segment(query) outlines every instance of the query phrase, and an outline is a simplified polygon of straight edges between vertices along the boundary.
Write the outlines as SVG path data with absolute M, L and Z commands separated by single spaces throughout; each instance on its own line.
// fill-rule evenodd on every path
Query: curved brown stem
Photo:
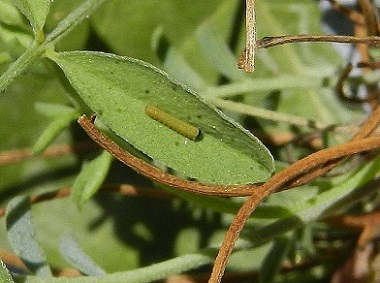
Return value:
M 364 26 L 365 24 L 364 16 L 360 13 L 354 10 L 348 8 L 342 5 L 341 4 L 334 0 L 328 0 L 335 9 L 343 14 L 349 19 L 353 22 L 357 24 L 362 25 Z
M 362 139 L 362 137 L 370 134 L 376 127 L 379 122 L 379 117 L 380 108 L 378 108 L 366 122 L 359 132 L 355 135 L 354 140 L 346 144 L 320 150 L 302 159 L 280 172 L 276 174 L 268 181 L 262 185 L 221 186 L 209 184 L 204 184 L 180 179 L 164 172 L 127 152 L 121 148 L 97 129 L 94 125 L 93 121 L 83 116 L 78 119 L 79 123 L 94 141 L 104 148 L 121 161 L 139 173 L 159 182 L 182 190 L 203 194 L 216 195 L 234 196 L 251 195 L 240 209 L 229 229 L 216 259 L 214 267 L 209 282 L 220 282 L 226 266 L 228 258 L 231 253 L 235 242 L 247 219 L 254 209 L 271 193 L 289 186 L 290 183 L 293 187 L 302 185 L 306 180 L 309 181 L 316 178 L 335 166 L 346 157 L 354 154 L 375 149 L 380 147 L 380 136 L 373 137 Z
M 288 189 L 305 184 L 326 173 L 335 167 L 341 162 L 343 161 L 343 158 L 341 159 L 329 161 L 319 168 L 299 178 L 293 183 L 289 183 L 286 188 L 281 188 L 280 190 Z M 378 106 L 371 114 L 366 120 L 357 133 L 353 136 L 352 141 L 357 141 L 367 137 L 371 135 L 377 128 L 380 122 L 380 106 Z
M 340 99 L 351 102 L 359 103 L 363 103 L 367 101 L 367 99 L 353 98 L 349 96 L 351 95 L 346 94 L 344 90 L 344 83 L 347 78 L 352 70 L 353 66 L 350 62 L 343 70 L 340 75 L 338 79 L 335 87 L 335 91 L 338 95 Z
M 334 160 L 362 152 L 380 148 L 380 136 L 376 136 L 356 141 L 349 142 L 349 143 L 321 150 L 306 157 L 293 164 L 282 171 L 273 176 L 269 181 L 262 185 L 262 190 L 260 195 L 253 193 L 243 205 L 238 212 L 233 222 L 229 228 L 225 238 L 221 244 L 222 248 L 220 249 L 216 259 L 214 265 L 209 281 L 211 283 L 221 282 L 227 262 L 227 260 L 232 251 L 234 245 L 246 221 L 254 210 L 262 201 L 266 197 L 273 192 L 279 189 L 284 185 L 309 171 L 325 164 L 327 160 Z
M 362 126 L 352 139 L 350 143 L 334 147 L 321 150 L 306 157 L 273 176 L 269 181 L 262 186 L 264 193 L 260 195 L 253 194 L 243 205 L 238 212 L 225 237 L 215 261 L 209 282 L 211 283 L 220 282 L 226 266 L 228 258 L 238 237 L 240 232 L 249 216 L 261 202 L 265 198 L 272 192 L 294 187 L 302 185 L 326 173 L 340 163 L 345 156 L 364 151 L 368 145 L 369 150 L 373 148 L 380 148 L 380 136 L 370 138 L 366 138 L 374 132 L 380 123 L 380 106 L 377 107 L 366 120 Z M 364 141 L 369 144 L 364 145 Z M 320 157 L 314 160 L 312 160 L 316 157 Z M 336 154 L 341 155 L 339 158 Z M 314 164 L 313 168 L 310 167 Z M 309 173 L 303 172 L 304 170 Z
M 260 190 L 260 186 L 255 184 L 223 186 L 212 184 L 206 184 L 193 181 L 184 180 L 169 174 L 136 157 L 130 153 L 121 148 L 114 142 L 97 129 L 93 123 L 93 121 L 89 119 L 84 115 L 78 119 L 78 122 L 91 138 L 115 157 L 129 167 L 139 173 L 151 179 L 166 185 L 186 191 L 207 195 L 230 196 L 250 196 L 254 190 Z

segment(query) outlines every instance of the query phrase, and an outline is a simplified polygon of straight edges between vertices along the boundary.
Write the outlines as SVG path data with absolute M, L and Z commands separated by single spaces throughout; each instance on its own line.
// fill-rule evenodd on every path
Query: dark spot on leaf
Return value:
M 310 128 L 316 128 L 317 124 L 316 126 L 316 121 L 312 120 L 309 120 L 307 123 Z
M 196 117 L 199 119 L 202 119 L 202 115 L 198 114 Z
M 146 94 L 149 94 L 150 92 L 149 88 L 148 90 L 147 88 L 145 91 Z
M 175 143 L 175 146 L 179 146 L 179 142 L 177 140 Z

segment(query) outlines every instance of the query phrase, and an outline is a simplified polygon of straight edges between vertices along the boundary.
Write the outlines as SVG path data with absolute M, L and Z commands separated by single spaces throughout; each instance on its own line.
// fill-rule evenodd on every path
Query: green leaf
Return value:
M 74 121 L 76 120 L 78 116 L 79 116 L 77 111 L 73 109 L 72 108 L 73 111 L 63 114 L 55 118 L 43 132 L 38 139 L 32 149 L 34 154 L 38 154 L 45 150 L 58 135 Z
M 106 177 L 108 172 L 111 165 L 113 158 L 107 151 L 102 151 L 101 155 L 85 165 L 80 173 L 77 177 L 74 183 L 73 188 L 73 197 L 76 203 L 81 206 L 93 196 L 99 189 Z
M 61 104 L 58 104 L 42 102 L 36 102 L 34 105 L 35 110 L 39 113 L 47 117 L 54 117 L 54 118 L 58 117 L 62 115 L 65 115 L 73 113 L 78 113 L 78 117 L 80 114 L 72 107 Z
M 32 219 L 30 209 L 30 202 L 28 197 L 21 197 L 23 196 L 15 198 L 8 203 L 6 210 L 6 220 L 8 239 L 14 251 L 20 258 L 28 268 L 32 272 L 42 277 L 50 277 L 52 276 L 50 268 L 46 261 L 46 258 L 38 243 L 34 227 L 32 223 Z
M 0 257 L 0 282 L 5 283 L 14 283 L 13 279 L 9 271 Z
M 108 0 L 87 0 L 82 2 L 78 7 L 69 14 L 61 21 L 57 25 L 46 37 L 46 43 L 51 44 L 55 44 L 59 41 L 76 27 L 80 23 L 84 20 L 89 18 L 96 9 L 105 2 Z
M 119 283 L 121 282 L 136 283 L 150 282 L 164 279 L 171 275 L 177 274 L 197 268 L 211 263 L 212 260 L 210 256 L 199 253 L 200 254 L 190 254 L 178 257 L 162 262 L 145 267 L 130 271 L 123 272 L 119 272 L 100 277 L 89 277 L 67 278 L 62 277 L 58 278 L 54 278 L 48 282 L 55 283 Z M 19 276 L 16 280 L 16 282 L 29 283 L 43 283 L 47 282 L 46 280 L 38 277 L 26 276 Z
M 273 282 L 275 276 L 280 269 L 282 263 L 285 256 L 289 249 L 290 245 L 289 237 L 282 236 L 275 240 L 273 246 L 265 258 L 260 269 L 259 278 L 259 282 L 262 283 Z
M 206 59 L 212 66 L 222 74 L 232 81 L 241 80 L 247 78 L 247 74 L 237 68 L 237 59 L 222 38 L 218 36 L 216 32 L 212 29 L 207 22 L 198 28 L 197 33 L 199 44 Z
M 12 4 L 6 1 L 1 1 L 0 6 L 0 11 L 1 17 L 0 22 L 1 22 L 7 25 L 12 26 L 23 27 L 26 23 L 24 20 L 24 18 L 17 8 Z
M 108 1 L 104 8 L 95 13 L 92 24 L 98 34 L 115 53 L 120 54 L 127 54 L 132 57 L 141 58 L 150 62 L 155 62 L 157 59 L 149 48 L 151 41 L 152 34 L 157 26 L 162 26 L 170 42 L 177 46 L 181 44 L 189 35 L 193 34 L 195 28 L 207 17 L 217 9 L 226 0 L 216 0 L 212 1 L 196 0 L 192 1 L 184 0 L 166 0 L 164 4 L 156 0 L 136 1 L 131 1 L 118 0 L 114 1 Z
M 182 172 L 188 176 L 212 183 L 227 184 L 235 184 L 254 183 L 264 181 L 268 178 L 273 170 L 273 160 L 269 152 L 259 140 L 185 87 L 172 81 L 166 74 L 147 63 L 135 59 L 97 52 L 65 52 L 50 56 L 62 69 L 74 88 L 82 98 L 104 123 L 115 133 L 155 160 L 157 160 L 174 169 Z M 202 133 L 200 139 L 196 141 L 190 140 L 175 131 L 151 118 L 145 112 L 145 108 L 149 105 L 153 105 L 175 117 L 198 127 Z
M 47 75 L 39 73 L 33 70 L 23 76 L 7 89 L 6 94 L 0 98 L 0 106 L 1 132 L 0 147 L 1 151 L 7 150 L 30 149 L 48 125 L 50 121 L 45 117 L 35 112 L 34 104 L 38 101 L 44 101 L 56 104 L 63 104 L 68 103 L 66 94 L 59 81 Z M 31 192 L 35 189 L 51 189 L 72 185 L 67 182 L 67 175 L 63 174 L 63 176 L 58 173 L 73 167 L 77 164 L 78 160 L 73 153 L 62 157 L 50 159 L 43 158 L 35 158 L 6 166 L 1 166 L 0 173 L 0 187 L 1 201 L 5 203 L 18 192 L 27 190 Z M 70 135 L 70 131 L 64 131 L 58 138 L 60 144 L 70 143 L 74 140 Z M 47 179 L 43 178 L 38 181 L 31 181 L 37 176 L 50 176 L 56 176 L 57 177 Z M 72 169 L 71 174 L 76 174 L 76 170 Z
M 54 49 L 59 51 L 64 50 L 77 50 L 84 49 L 88 40 L 90 33 L 90 21 L 84 20 L 78 25 L 68 33 L 64 36 L 64 40 L 60 40 L 54 44 Z M 44 29 L 45 33 L 48 34 L 52 31 L 59 25 L 61 25 L 61 21 L 67 17 L 73 11 L 73 7 L 79 7 L 82 1 L 74 0 L 67 0 L 63 1 L 54 1 L 51 6 L 49 14 L 48 14 Z M 92 17 L 89 14 L 87 17 L 88 18 Z M 93 5 L 95 1 L 91 1 Z
M 28 50 L 24 53 L 4 72 L 0 78 L 0 91 L 5 92 L 6 88 L 24 71 L 30 67 L 36 60 L 40 58 L 42 53 L 46 52 L 52 48 L 52 46 L 60 40 L 71 31 L 77 25 L 90 16 L 100 5 L 107 0 L 86 0 L 76 9 L 57 25 L 57 27 L 50 33 L 45 38 L 42 30 L 35 31 L 35 42 L 31 45 L 28 46 Z
M 175 47 L 170 45 L 169 41 L 166 35 L 165 35 L 162 27 L 158 27 L 155 31 L 152 37 L 152 47 L 155 52 L 160 60 L 160 62 L 164 71 L 172 75 L 175 80 L 179 81 L 184 84 L 195 90 L 204 89 L 207 85 L 203 78 L 198 74 Z
M 28 19 L 32 26 L 34 33 L 41 32 L 45 23 L 47 15 L 49 12 L 50 5 L 52 1 L 50 0 L 13 0 L 14 3 L 26 17 Z
M 60 243 L 60 250 L 65 259 L 84 274 L 89 275 L 98 276 L 106 274 L 104 270 L 97 265 L 88 255 L 86 255 L 79 245 L 76 239 L 71 235 L 66 235 L 61 238 Z

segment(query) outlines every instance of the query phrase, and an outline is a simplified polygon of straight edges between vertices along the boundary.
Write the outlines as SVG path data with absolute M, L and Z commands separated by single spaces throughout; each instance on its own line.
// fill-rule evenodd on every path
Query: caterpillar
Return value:
M 145 109 L 145 113 L 150 117 L 182 135 L 192 140 L 196 140 L 200 136 L 201 132 L 199 128 L 195 127 L 195 126 L 175 117 L 153 105 L 148 105 Z

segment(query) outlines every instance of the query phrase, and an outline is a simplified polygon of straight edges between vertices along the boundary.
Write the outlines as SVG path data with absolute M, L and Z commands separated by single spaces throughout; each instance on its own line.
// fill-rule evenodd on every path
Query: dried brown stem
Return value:
M 359 3 L 360 8 L 364 17 L 364 18 L 367 34 L 373 36 L 378 36 L 379 34 L 379 26 L 377 21 L 376 8 L 369 0 L 360 0 Z
M 145 188 L 140 188 L 133 185 L 123 184 L 108 184 L 103 186 L 99 192 L 113 192 L 118 193 L 122 195 L 134 196 L 139 197 L 149 197 L 163 199 L 168 199 L 172 198 L 172 195 L 164 191 L 160 190 L 151 189 Z M 71 194 L 72 190 L 71 188 L 64 188 L 57 191 L 49 192 L 31 196 L 30 199 L 31 203 L 34 204 L 55 199 L 63 198 L 67 197 Z M 5 208 L 0 208 L 0 218 L 5 215 Z
M 372 150 L 380 147 L 380 136 L 361 139 L 362 137 L 371 134 L 379 122 L 379 113 L 376 112 L 367 120 L 365 126 L 361 130 L 354 138 L 355 140 L 349 143 L 321 150 L 306 157 L 273 176 L 270 180 L 261 186 L 255 185 L 253 190 L 253 185 L 231 186 L 226 187 L 183 180 L 162 171 L 125 151 L 94 127 L 93 121 L 83 116 L 78 119 L 79 123 L 94 141 L 103 147 L 118 159 L 139 173 L 159 182 L 183 190 L 203 194 L 237 196 L 242 196 L 241 187 L 249 191 L 242 191 L 251 195 L 239 211 L 230 227 L 216 259 L 214 267 L 209 282 L 220 282 L 229 256 L 241 230 L 252 211 L 260 204 L 263 199 L 273 192 L 291 186 L 300 186 L 306 182 L 316 178 L 330 169 L 336 166 L 343 158 L 360 152 Z
M 355 97 L 352 97 L 345 92 L 344 89 L 344 83 L 345 81 L 348 77 L 351 71 L 352 71 L 353 65 L 350 63 L 344 68 L 339 77 L 335 87 L 335 91 L 338 95 L 340 99 L 350 102 L 357 103 L 361 103 L 368 102 L 368 99 L 363 99 Z
M 376 46 L 380 45 L 380 37 L 376 36 L 363 37 L 344 36 L 332 35 L 309 35 L 306 34 L 302 35 L 290 35 L 274 37 L 265 37 L 257 42 L 256 47 L 259 48 L 266 48 L 286 44 L 291 43 L 314 42 L 334 42 L 338 43 L 359 44 L 364 44 L 372 46 Z
M 222 277 L 230 254 L 237 239 L 246 221 L 254 210 L 262 201 L 265 198 L 273 192 L 281 188 L 289 182 L 293 182 L 294 185 L 298 183 L 294 180 L 308 172 L 325 164 L 329 160 L 338 160 L 345 157 L 362 152 L 376 149 L 380 147 L 380 136 L 377 136 L 355 141 L 352 141 L 346 144 L 336 146 L 318 151 L 298 161 L 275 175 L 268 181 L 262 185 L 263 189 L 260 194 L 253 193 L 243 205 L 238 212 L 228 231 L 226 236 L 222 243 L 213 268 L 209 281 L 211 283 L 221 282 Z
M 335 9 L 343 14 L 353 22 L 357 24 L 363 25 L 366 23 L 362 14 L 354 10 L 348 8 L 342 5 L 336 1 L 334 0 L 328 0 Z
M 186 191 L 202 194 L 224 196 L 247 196 L 251 195 L 253 191 L 258 190 L 259 186 L 254 184 L 244 185 L 239 185 L 223 186 L 212 184 L 205 184 L 193 181 L 184 180 L 164 172 L 148 163 L 138 158 L 121 148 L 96 128 L 92 121 L 85 116 L 78 118 L 78 122 L 81 126 L 93 140 L 108 151 L 116 158 L 137 172 L 151 179 L 166 185 Z
M 356 45 L 356 50 L 358 53 L 360 57 L 360 60 L 364 62 L 370 62 L 371 60 L 371 58 L 369 52 L 369 47 L 366 45 L 361 44 L 357 46 Z M 367 25 L 359 25 L 355 24 L 353 28 L 354 34 L 354 36 L 360 38 L 364 38 L 368 36 L 368 32 L 366 26 Z M 365 73 L 369 71 L 369 69 L 367 68 L 363 68 L 363 73 Z
M 347 156 L 367 150 L 364 148 L 368 146 L 368 150 L 380 148 L 380 136 L 366 138 L 376 130 L 380 122 L 380 107 L 378 106 L 370 116 L 365 121 L 362 126 L 349 143 L 330 148 L 324 149 L 310 155 L 302 159 L 273 176 L 269 181 L 262 185 L 265 191 L 262 195 L 253 194 L 243 205 L 238 212 L 225 237 L 215 261 L 209 282 L 211 283 L 220 282 L 226 266 L 228 258 L 238 237 L 240 232 L 249 216 L 261 202 L 265 198 L 272 192 L 303 185 L 326 173 L 330 170 L 335 167 Z
M 133 185 L 123 184 L 109 184 L 103 186 L 101 191 L 110 192 L 115 192 L 124 195 L 140 197 L 149 197 L 163 199 L 170 199 L 174 197 L 171 194 L 161 190 L 137 187 Z
M 87 152 L 95 150 L 100 148 L 94 143 L 92 142 L 84 142 L 71 145 L 68 144 L 52 146 L 46 149 L 42 154 L 37 156 L 33 154 L 33 152 L 30 148 L 5 151 L 0 153 L 0 165 L 6 165 L 24 161 L 33 158 L 40 156 L 50 158 L 60 157 L 61 156 L 71 154 L 75 152 Z
M 254 72 L 254 59 L 255 55 L 256 37 L 256 27 L 255 4 L 255 0 L 246 0 L 246 17 L 245 15 L 246 23 L 246 41 L 245 50 L 242 52 L 238 62 L 238 67 L 245 70 L 247 72 Z
M 366 0 L 359 0 L 359 6 L 363 15 L 365 24 L 361 25 L 355 24 L 354 27 L 354 34 L 356 37 L 377 36 L 379 35 L 380 25 L 378 21 L 378 16 L 376 13 L 377 9 L 370 1 Z M 366 87 L 368 103 L 373 109 L 377 107 L 379 102 L 378 100 L 379 94 L 377 84 L 367 84 Z M 368 63 L 372 62 L 374 60 L 370 54 L 370 50 L 369 46 L 360 44 L 356 47 L 360 57 L 360 61 Z M 371 69 L 363 67 L 363 73 L 367 73 Z
M 360 129 L 354 136 L 351 140 L 359 140 L 369 136 L 375 132 L 375 131 L 378 127 L 380 123 L 380 106 L 378 106 L 365 121 L 362 125 Z
M 360 140 L 369 136 L 376 130 L 380 122 L 380 107 L 377 107 L 366 120 L 358 132 L 357 132 L 351 140 L 354 141 Z M 335 167 L 345 159 L 339 159 L 337 160 L 333 160 L 328 162 L 322 167 L 315 170 L 309 174 L 306 174 L 300 178 L 294 183 L 289 183 L 287 188 L 293 188 L 293 187 L 308 183 L 310 181 L 326 173 Z
M 359 62 L 357 65 L 358 68 L 362 68 L 379 69 L 380 67 L 380 62 Z
M 358 246 L 363 247 L 375 237 L 378 235 L 378 229 L 380 222 L 380 211 L 375 211 L 367 214 L 349 215 L 340 215 L 327 218 L 325 221 L 330 224 L 347 227 L 348 228 L 354 228 L 362 230 L 361 234 L 358 240 Z

